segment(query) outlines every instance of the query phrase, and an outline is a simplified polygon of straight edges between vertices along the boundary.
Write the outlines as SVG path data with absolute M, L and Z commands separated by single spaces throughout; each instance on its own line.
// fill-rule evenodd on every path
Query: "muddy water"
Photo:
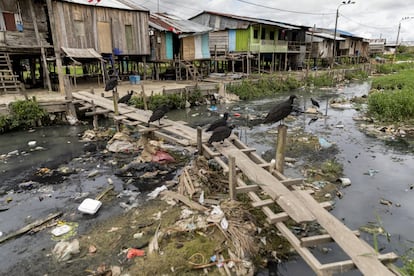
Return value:
M 344 167 L 344 176 L 351 179 L 352 185 L 342 190 L 343 199 L 336 198 L 333 214 L 340 219 L 351 229 L 355 230 L 370 223 L 380 226 L 391 235 L 390 241 L 384 236 L 378 236 L 378 248 L 384 253 L 393 251 L 401 256 L 413 244 L 409 241 L 414 240 L 414 234 L 412 230 L 414 226 L 414 203 L 412 199 L 414 195 L 414 182 L 412 171 L 414 167 L 413 142 L 408 143 L 391 140 L 385 141 L 365 135 L 358 130 L 358 123 L 351 118 L 359 113 L 353 109 L 338 109 L 328 108 L 326 119 L 320 118 L 316 122 L 309 124 L 311 115 L 300 114 L 296 121 L 288 123 L 290 129 L 300 129 L 317 136 L 337 145 L 340 153 L 335 157 Z M 332 98 L 350 98 L 367 94 L 370 88 L 370 82 L 363 82 L 327 90 L 299 90 L 294 93 L 299 96 L 297 103 L 303 110 L 311 106 L 310 97 L 317 99 L 320 104 L 319 112 L 326 114 L 326 102 Z M 240 138 L 250 146 L 255 148 L 261 153 L 274 149 L 274 134 L 268 132 L 273 126 L 251 124 L 247 119 L 238 119 L 233 116 L 233 121 L 237 126 L 236 130 L 240 133 Z M 242 118 L 247 114 L 258 116 L 265 114 L 273 103 L 287 98 L 290 94 L 284 94 L 272 99 L 264 99 L 218 107 L 218 112 L 231 111 L 232 114 L 239 113 Z M 192 125 L 202 125 L 213 116 L 218 116 L 202 107 L 198 107 L 187 111 L 170 114 L 170 118 L 186 120 Z M 279 265 L 278 270 L 279 275 L 315 275 L 312 271 L 300 257 Z M 343 252 L 339 252 L 334 244 L 326 244 L 311 250 L 322 263 L 345 260 L 346 256 Z M 287 168 L 284 173 L 291 177 L 301 177 L 300 173 L 294 168 Z M 366 240 L 373 246 L 374 242 L 371 234 L 362 233 L 362 238 Z M 389 206 L 380 203 L 381 198 L 389 201 L 393 204 Z M 345 275 L 360 275 L 354 271 Z M 342 124 L 343 128 L 335 127 Z
M 355 109 L 340 110 L 328 108 L 328 116 L 326 120 L 322 118 L 309 125 L 310 115 L 299 114 L 296 121 L 288 122 L 289 130 L 300 129 L 337 144 L 339 151 L 337 158 L 344 166 L 344 175 L 352 180 L 352 185 L 342 190 L 344 198 L 335 200 L 335 209 L 331 212 L 353 230 L 370 222 L 380 223 L 391 236 L 390 242 L 383 236 L 379 237 L 379 248 L 384 248 L 384 253 L 393 251 L 401 255 L 409 244 L 409 240 L 414 240 L 412 202 L 411 198 L 414 191 L 410 189 L 414 184 L 411 171 L 414 166 L 413 150 L 409 145 L 396 141 L 386 142 L 367 136 L 359 131 L 356 123 L 352 118 L 356 113 Z M 24 226 L 35 218 L 41 218 L 57 210 L 65 210 L 69 215 L 66 220 L 81 222 L 79 232 L 84 232 L 93 221 L 76 211 L 80 202 L 73 195 L 91 194 L 93 198 L 106 183 L 109 176 L 114 182 L 116 191 L 121 192 L 123 181 L 116 177 L 104 156 L 87 157 L 83 155 L 83 146 L 78 141 L 78 135 L 84 129 L 77 127 L 38 128 L 35 132 L 22 132 L 0 135 L 0 155 L 17 150 L 19 154 L 0 160 L 1 180 L 0 189 L 8 190 L 10 186 L 26 181 L 35 170 L 41 167 L 56 167 L 62 164 L 71 168 L 77 169 L 79 173 L 66 175 L 65 183 L 47 185 L 39 189 L 19 193 L 0 195 L 1 204 L 10 196 L 9 210 L 0 213 L 0 231 L 6 233 Z M 262 125 L 253 123 L 255 117 L 259 117 L 267 112 L 274 102 L 285 99 L 290 95 L 286 93 L 272 99 L 263 99 L 235 104 L 218 106 L 218 112 L 230 111 L 233 115 L 237 113 L 240 117 L 232 116 L 232 122 L 236 124 L 241 139 L 260 153 L 264 153 L 273 150 L 275 134 L 268 131 L 276 125 Z M 17 259 L 30 258 L 34 254 L 46 254 L 55 243 L 51 240 L 49 231 L 42 231 L 36 234 L 37 240 L 25 235 L 18 239 L 0 245 L 0 274 L 17 263 Z M 317 99 L 321 106 L 320 111 L 324 114 L 327 101 L 333 97 L 343 96 L 347 98 L 367 94 L 370 83 L 364 82 L 330 90 L 299 90 L 294 93 L 299 96 L 297 103 L 303 110 L 310 106 L 310 97 Z M 169 112 L 169 119 L 188 121 L 190 125 L 205 125 L 216 118 L 217 113 L 208 111 L 204 105 L 186 110 Z M 278 275 L 315 275 L 299 256 L 278 266 Z M 322 263 L 346 259 L 344 254 L 338 253 L 331 243 L 312 250 Z M 116 203 L 105 205 L 95 218 L 102 219 L 123 211 Z M 291 177 L 300 177 L 301 173 L 294 168 L 287 168 L 285 174 Z M 36 145 L 44 148 L 35 150 L 28 145 L 28 141 L 36 141 Z M 99 170 L 100 174 L 92 178 L 87 177 L 92 170 Z M 363 238 L 373 245 L 372 235 L 362 234 Z M 392 202 L 391 207 L 380 204 L 381 198 Z M 372 176 L 367 173 L 371 170 L 375 170 Z M 334 127 L 340 123 L 344 128 Z M 353 272 L 346 275 L 359 275 Z M 30 248 L 25 244 L 30 242 Z M 80 159 L 74 158 L 82 155 Z

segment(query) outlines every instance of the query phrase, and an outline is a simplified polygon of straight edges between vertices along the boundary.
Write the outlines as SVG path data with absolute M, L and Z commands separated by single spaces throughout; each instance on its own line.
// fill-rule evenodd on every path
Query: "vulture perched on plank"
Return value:
M 298 97 L 295 95 L 291 95 L 288 100 L 282 102 L 278 104 L 271 108 L 264 120 L 264 123 L 274 123 L 282 120 L 285 118 L 292 112 L 293 108 L 293 100 Z
M 229 115 L 228 111 L 223 114 L 223 117 L 217 120 L 210 124 L 210 126 L 206 129 L 207 133 L 209 131 L 213 131 L 218 127 L 222 126 L 226 126 L 227 124 L 227 122 Z
M 128 91 L 127 94 L 122 97 L 118 100 L 118 103 L 123 103 L 128 104 L 128 103 L 132 96 L 134 92 L 135 91 L 130 90 L 132 91 Z
M 157 120 L 159 121 L 159 125 L 161 125 L 160 120 L 160 119 L 164 117 L 164 116 L 168 111 L 169 109 L 167 105 L 163 104 L 155 109 L 149 119 L 148 123 L 148 127 L 149 127 L 151 122 L 153 122 Z
M 208 141 L 208 144 L 212 144 L 214 142 L 219 142 L 223 143 L 225 139 L 229 137 L 231 135 L 232 131 L 232 129 L 236 126 L 232 125 L 229 125 L 231 126 L 224 125 L 226 126 L 220 126 L 214 129 L 213 132 Z

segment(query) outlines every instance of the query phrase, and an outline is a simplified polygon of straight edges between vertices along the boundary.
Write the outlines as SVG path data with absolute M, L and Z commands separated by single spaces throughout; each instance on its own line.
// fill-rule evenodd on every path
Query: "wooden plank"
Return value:
M 294 179 L 290 179 L 282 180 L 281 183 L 285 185 L 287 187 L 294 185 L 299 185 L 304 183 L 304 182 L 303 178 L 296 178 Z
M 322 275 L 320 273 L 319 274 L 321 265 L 320 263 L 310 251 L 310 250 L 305 247 L 300 246 L 300 242 L 298 239 L 288 228 L 283 222 L 279 222 L 275 224 L 277 228 L 290 243 L 292 246 L 305 261 L 318 275 Z
M 223 144 L 215 144 L 216 149 L 225 156 L 233 155 L 236 159 L 236 164 L 250 180 L 258 184 L 261 188 L 264 191 L 273 199 L 274 199 L 281 208 L 288 213 L 289 216 L 294 220 L 299 223 L 313 221 L 315 220 L 315 216 L 305 207 L 299 199 L 277 179 L 267 171 L 263 169 L 251 160 L 248 156 L 244 154 L 232 144 L 228 142 Z
M 209 158 L 213 157 L 220 156 L 222 155 L 218 152 L 213 152 L 207 145 L 203 144 L 202 146 L 203 148 L 203 152 L 207 153 L 207 154 Z
M 318 222 L 328 233 L 339 246 L 343 249 L 345 253 L 349 255 L 351 259 L 359 270 L 365 275 L 393 275 L 377 258 L 378 254 L 371 246 L 357 238 L 354 233 L 327 211 L 320 206 L 313 198 L 311 195 L 303 191 L 293 191 L 302 201 L 316 217 Z
M 273 199 L 267 199 L 265 200 L 255 201 L 251 203 L 252 207 L 258 208 L 256 207 L 261 207 L 273 204 L 275 203 Z
M 257 185 L 245 185 L 247 186 L 240 187 L 236 187 L 236 193 L 245 193 L 253 191 L 255 191 L 259 190 L 259 186 Z
M 356 267 L 352 260 L 344 260 L 346 261 L 342 261 L 324 264 L 320 266 L 320 271 L 321 271 L 327 275 L 342 273 L 356 268 Z M 394 253 L 388 253 L 384 254 L 378 255 L 378 260 L 382 262 L 387 263 L 392 262 L 398 259 L 398 256 Z M 400 274 L 396 274 L 394 275 L 398 275 Z
M 314 246 L 326 243 L 335 242 L 329 234 L 320 234 L 322 235 L 317 235 L 308 237 L 304 237 L 300 239 L 301 243 L 301 246 L 306 247 Z M 359 237 L 360 233 L 358 230 L 353 231 L 354 234 Z
M 244 149 L 240 149 L 240 151 L 246 153 L 254 152 L 257 150 L 254 148 L 242 148 Z
M 111 112 L 110 110 L 100 109 L 97 108 L 96 111 L 86 112 L 85 115 L 86 116 L 98 115 L 105 114 Z

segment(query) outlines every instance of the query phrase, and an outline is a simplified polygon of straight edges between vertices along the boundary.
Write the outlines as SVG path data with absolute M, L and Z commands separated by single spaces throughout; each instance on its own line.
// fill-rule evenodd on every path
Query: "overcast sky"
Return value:
M 395 43 L 397 36 L 399 23 L 401 22 L 401 28 L 399 37 L 399 41 L 409 41 L 414 42 L 414 0 L 354 0 L 356 4 L 340 5 L 343 0 L 279 0 L 275 1 L 261 0 L 201 0 L 196 1 L 188 0 L 133 0 L 137 3 L 149 9 L 153 12 L 157 12 L 159 6 L 159 11 L 174 14 L 186 19 L 199 13 L 204 10 L 235 14 L 245 16 L 262 18 L 300 25 L 321 27 L 334 29 L 335 23 L 336 10 L 339 7 L 338 29 L 350 32 L 355 35 L 367 38 L 386 38 L 388 43 Z M 405 17 L 413 17 L 413 19 L 401 19 Z

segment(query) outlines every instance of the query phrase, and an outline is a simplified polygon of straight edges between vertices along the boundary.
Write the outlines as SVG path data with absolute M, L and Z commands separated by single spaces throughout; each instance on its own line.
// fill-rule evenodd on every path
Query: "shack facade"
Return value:
M 301 66 L 306 53 L 305 34 L 306 30 L 300 27 L 270 20 L 213 12 L 209 11 L 205 11 L 189 19 L 198 23 L 211 27 L 214 31 L 210 33 L 210 51 L 213 58 L 216 62 L 222 60 L 231 62 L 234 71 L 234 63 L 238 63 L 241 70 L 247 73 L 251 72 L 251 60 L 258 69 L 262 67 L 271 71 L 278 70 L 296 69 Z
M 177 79 L 190 78 L 194 79 L 205 76 L 208 72 L 208 65 L 210 60 L 209 41 L 209 32 L 212 28 L 166 13 L 155 13 L 150 16 L 151 56 L 150 60 L 155 63 L 155 78 L 173 78 Z M 162 63 L 168 63 L 169 67 L 160 76 L 160 70 L 159 65 Z

